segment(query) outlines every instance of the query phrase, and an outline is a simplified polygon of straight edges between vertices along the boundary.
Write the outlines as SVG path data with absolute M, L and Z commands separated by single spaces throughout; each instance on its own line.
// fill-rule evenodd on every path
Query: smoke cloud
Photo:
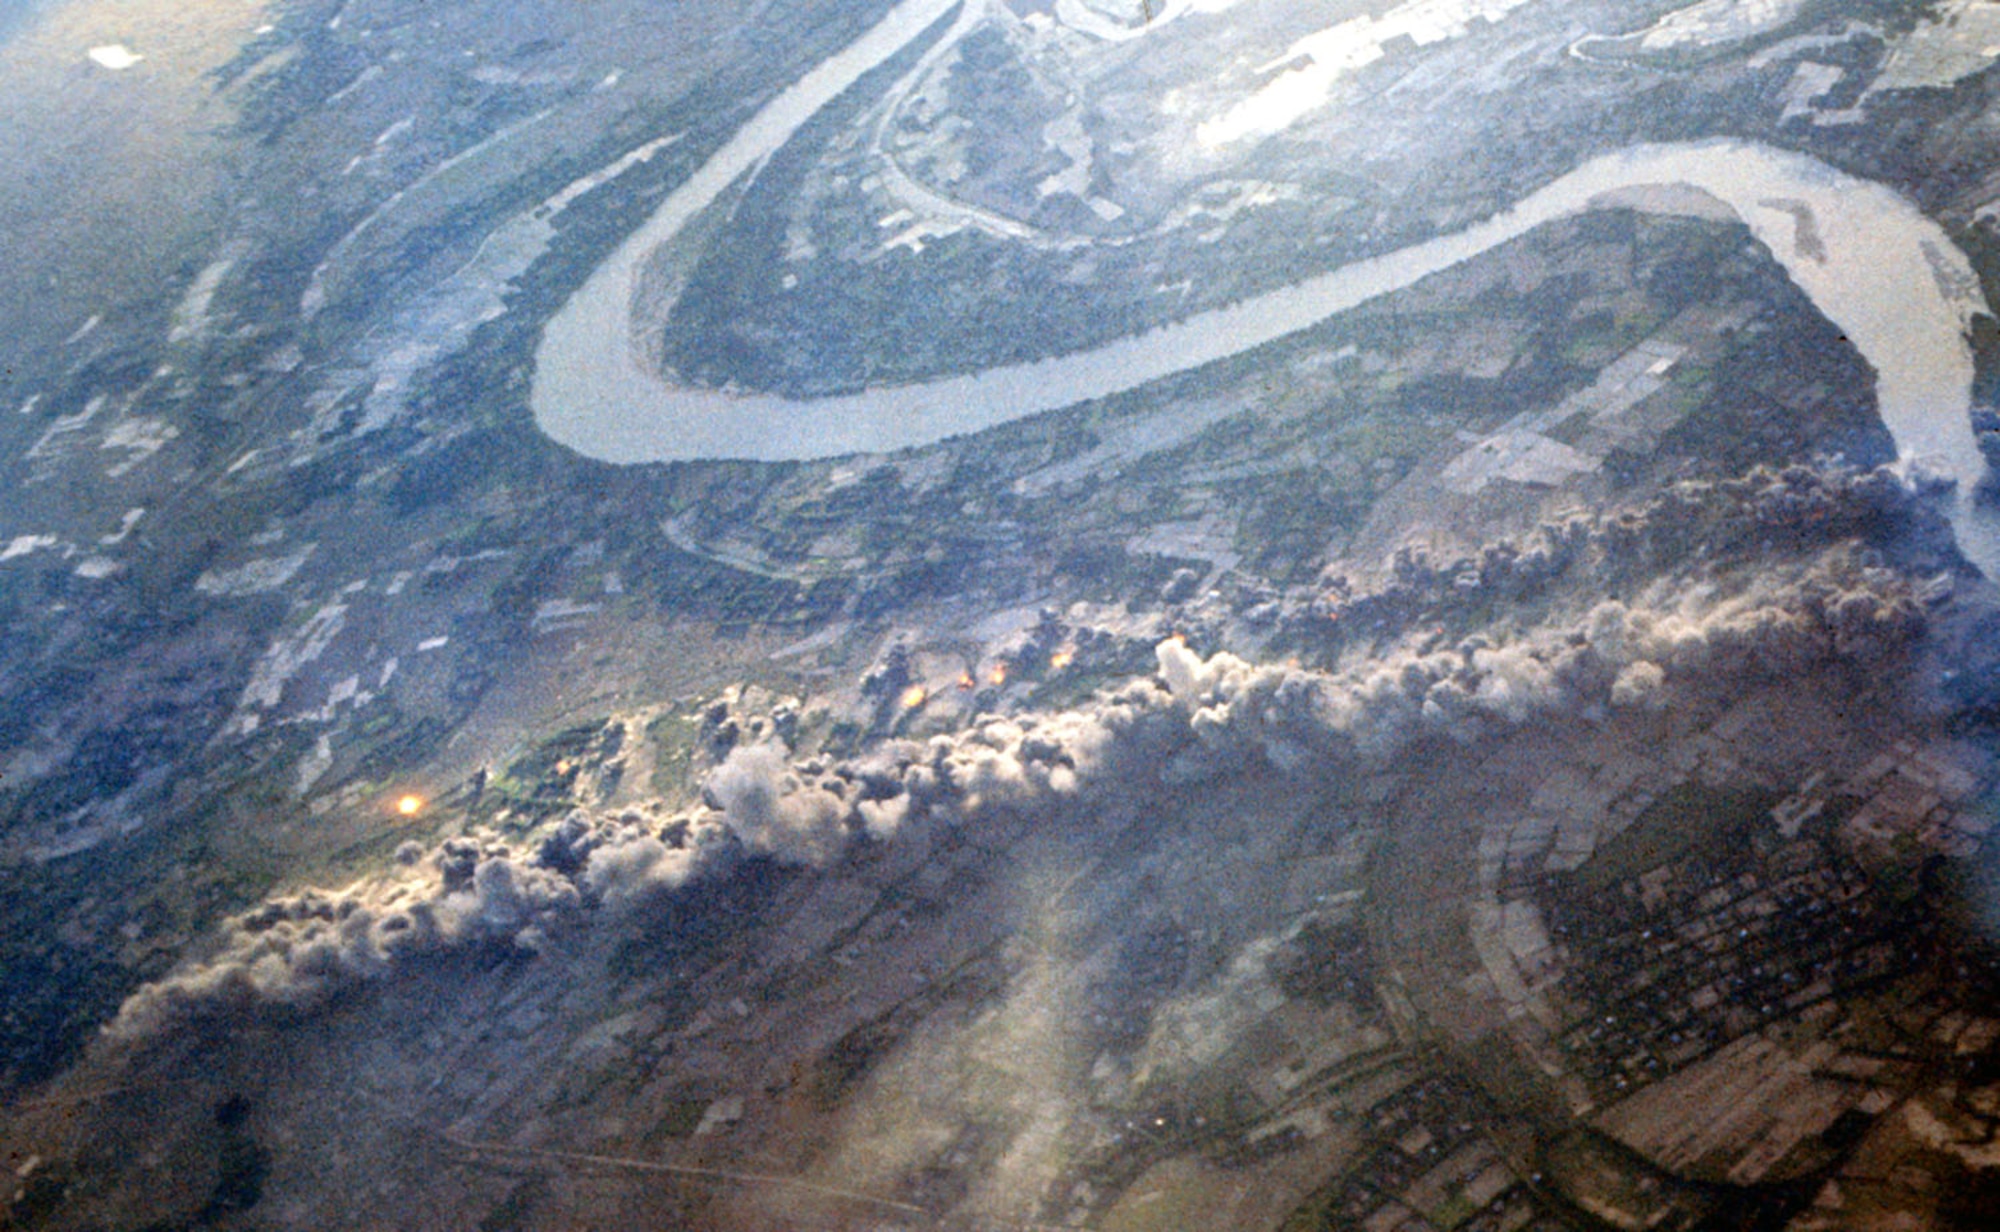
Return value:
M 1293 776 L 1382 767 L 1419 737 L 1471 741 L 1555 714 L 1599 717 L 1617 708 L 1663 705 L 1673 690 L 1780 677 L 1830 662 L 1879 663 L 1923 634 L 1926 615 L 1907 578 L 1844 546 L 1803 564 L 1758 569 L 1747 585 L 1657 583 L 1628 600 L 1608 600 L 1526 631 L 1448 641 L 1433 627 L 1350 651 L 1330 669 L 1253 664 L 1228 652 L 1202 656 L 1177 637 L 1156 646 L 1157 677 L 1133 679 L 1072 710 L 983 717 L 953 735 L 888 741 L 851 760 L 796 759 L 776 740 L 735 747 L 706 779 L 703 807 L 665 819 L 632 810 L 601 818 L 574 813 L 528 847 L 480 833 L 398 851 L 395 870 L 335 893 L 312 891 L 274 899 L 229 924 L 214 955 L 138 990 L 108 1029 L 118 1039 L 141 1040 L 195 1019 L 315 1008 L 344 989 L 389 975 L 402 964 L 470 945 L 534 947 L 755 855 L 819 869 L 837 864 L 859 846 L 891 842 L 928 827 L 1008 827 L 1027 821 L 1090 825 L 1114 799 L 1137 803 L 1203 780 L 1243 774 Z

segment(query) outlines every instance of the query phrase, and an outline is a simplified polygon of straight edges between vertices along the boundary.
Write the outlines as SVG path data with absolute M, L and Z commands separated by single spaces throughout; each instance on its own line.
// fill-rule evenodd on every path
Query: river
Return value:
M 673 386 L 643 367 L 632 343 L 631 306 L 638 273 L 650 253 L 667 243 L 734 182 L 783 145 L 815 113 L 951 10 L 956 0 L 906 0 L 875 27 L 767 104 L 601 265 L 547 325 L 538 351 L 531 406 L 543 433 L 586 456 L 617 463 L 726 458 L 785 461 L 911 448 L 1130 389 L 1252 349 L 1408 286 L 1557 219 L 1613 204 L 1680 213 L 1689 194 L 1634 194 L 1633 189 L 1680 186 L 1697 190 L 1707 214 L 1724 209 L 1742 222 L 1877 373 L 1878 408 L 1906 467 L 1918 462 L 1958 481 L 1951 517 L 1962 549 L 1989 577 L 2000 577 L 2000 516 L 1973 499 L 1986 468 L 1967 417 L 1974 364 L 1968 339 L 1971 315 L 1987 310 L 1969 263 L 1940 227 L 1900 194 L 1800 154 L 1735 139 L 1636 146 L 1592 159 L 1490 218 L 1470 227 L 1083 351 L 936 380 L 811 400 Z

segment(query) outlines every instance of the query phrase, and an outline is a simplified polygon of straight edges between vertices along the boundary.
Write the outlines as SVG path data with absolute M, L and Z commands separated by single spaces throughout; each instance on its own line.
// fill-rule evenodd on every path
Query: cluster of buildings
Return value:
M 1863 871 L 1816 841 L 1786 842 L 1744 867 L 1692 856 L 1592 894 L 1552 885 L 1549 903 L 1555 934 L 1572 959 L 1561 989 L 1574 1014 L 1559 1043 L 1594 1107 L 1609 1105 L 1752 1032 L 1919 966 L 1928 953 L 1924 911 L 1874 890 Z
M 1315 1232 L 1322 1228 L 1362 1229 L 1366 1232 L 1431 1232 L 1438 1228 L 1461 1232 L 1552 1232 L 1569 1227 L 1505 1157 L 1487 1130 L 1492 1120 L 1484 1095 L 1460 1080 L 1439 1074 L 1417 1076 L 1411 1071 L 1399 1071 L 1406 1082 L 1360 1116 L 1356 1126 L 1366 1138 L 1357 1163 L 1314 1202 Z

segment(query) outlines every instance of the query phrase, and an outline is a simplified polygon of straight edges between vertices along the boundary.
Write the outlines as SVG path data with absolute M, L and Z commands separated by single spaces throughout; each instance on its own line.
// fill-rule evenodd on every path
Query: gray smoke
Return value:
M 115 1038 L 140 1039 L 177 1024 L 277 1008 L 311 1010 L 356 984 L 383 977 L 410 960 L 479 944 L 538 950 L 550 933 L 581 916 L 590 902 L 623 905 L 651 891 L 679 887 L 716 844 L 712 841 L 670 848 L 635 815 L 593 825 L 573 816 L 531 852 L 484 833 L 449 839 L 430 852 L 407 842 L 396 851 L 396 871 L 331 892 L 314 889 L 270 900 L 227 924 L 216 954 L 136 991 L 106 1030 Z
M 1380 768 L 1418 737 L 1474 740 L 1553 714 L 1600 716 L 1614 708 L 1662 705 L 1673 689 L 1783 677 L 1829 661 L 1879 662 L 1922 635 L 1926 617 L 1906 578 L 1842 547 L 1806 564 L 1758 570 L 1747 586 L 1656 584 L 1629 601 L 1604 600 L 1572 617 L 1510 635 L 1475 636 L 1444 645 L 1435 630 L 1353 652 L 1330 670 L 1255 665 L 1226 652 L 1203 657 L 1177 638 L 1156 646 L 1157 679 L 1133 679 L 1070 711 L 982 717 L 955 734 L 886 742 L 849 761 L 796 760 L 775 740 L 734 748 L 707 778 L 704 807 L 666 820 L 638 811 L 566 818 L 530 849 L 482 833 L 450 839 L 431 852 L 399 848 L 395 870 L 335 893 L 312 891 L 273 900 L 228 925 L 216 953 L 134 993 L 109 1030 L 120 1039 L 143 1039 L 187 1020 L 319 1005 L 345 988 L 384 976 L 411 960 L 474 944 L 538 948 L 553 935 L 675 890 L 746 852 L 812 868 L 834 866 L 859 844 L 890 842 L 912 828 L 1004 826 L 1030 820 L 1089 825 L 1112 799 L 1138 803 L 1219 775 L 1305 776 L 1339 768 Z

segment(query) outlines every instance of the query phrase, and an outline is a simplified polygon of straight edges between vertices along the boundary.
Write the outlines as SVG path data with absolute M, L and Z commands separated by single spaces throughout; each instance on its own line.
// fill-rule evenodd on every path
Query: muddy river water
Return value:
M 1892 189 L 1842 173 L 1811 157 L 1737 139 L 1636 146 L 1594 158 L 1481 223 L 1083 351 L 966 374 L 812 400 L 672 385 L 644 366 L 632 340 L 632 299 L 644 261 L 837 96 L 951 10 L 956 0 L 910 0 L 774 99 L 661 205 L 549 321 L 538 351 L 531 406 L 546 435 L 586 456 L 617 463 L 723 458 L 797 460 L 911 448 L 1140 386 L 1269 343 L 1463 262 L 1553 220 L 1608 206 L 1739 219 L 1875 370 L 1879 410 L 1906 467 L 1918 463 L 1959 481 L 1951 517 L 1962 549 L 1989 577 L 2000 577 L 2000 517 L 1972 499 L 1985 468 L 1967 416 L 1973 373 L 1969 318 L 1987 310 L 1969 262 L 1938 225 Z

